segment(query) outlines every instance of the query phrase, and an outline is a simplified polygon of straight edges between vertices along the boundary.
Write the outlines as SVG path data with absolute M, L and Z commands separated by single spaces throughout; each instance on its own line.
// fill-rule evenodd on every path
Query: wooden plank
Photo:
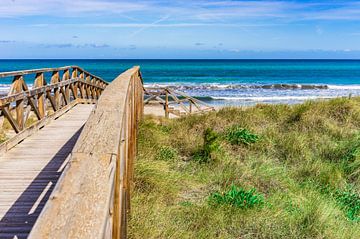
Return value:
M 8 115 L 10 120 L 9 122 L 10 122 L 18 133 L 17 135 L 10 139 L 0 144 L 0 155 L 6 152 L 10 149 L 16 145 L 21 141 L 27 137 L 33 134 L 39 130 L 42 127 L 48 124 L 54 119 L 60 116 L 65 113 L 77 104 L 78 102 L 74 101 L 73 104 L 71 104 L 67 106 L 56 112 L 50 116 L 39 121 L 25 130 L 20 132 L 20 130 L 17 125 L 15 121 L 13 120 L 11 115 L 7 108 L 3 109 L 4 114 Z
M 55 120 L 53 120 L 36 134 L 31 135 L 22 142 L 0 157 L 0 239 L 5 235 L 11 237 L 26 238 L 32 228 L 62 172 L 64 165 L 76 142 L 81 130 L 94 106 L 87 104 L 79 104 Z M 44 135 L 48 137 L 48 141 L 43 139 Z M 56 139 L 53 141 L 49 140 L 52 138 Z

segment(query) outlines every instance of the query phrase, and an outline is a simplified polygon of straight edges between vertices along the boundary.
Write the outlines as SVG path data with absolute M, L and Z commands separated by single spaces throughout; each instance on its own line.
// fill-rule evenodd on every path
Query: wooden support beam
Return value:
M 13 128 L 16 133 L 18 133 L 22 130 L 21 129 L 18 125 L 18 124 L 14 118 L 13 117 L 10 111 L 8 106 L 6 106 L 2 108 L 2 111 L 4 115 L 9 122 L 10 124 Z
M 66 105 L 70 103 L 70 89 L 69 85 L 65 85 L 62 89 L 62 91 L 61 91 Z M 67 71 L 66 74 L 63 75 L 63 81 L 65 81 L 69 80 L 69 71 Z M 75 68 L 72 73 L 72 77 L 71 78 L 73 79 L 77 77 L 77 71 Z
M 39 112 L 40 118 L 40 119 L 44 118 L 46 113 L 45 109 L 46 107 L 45 96 L 45 92 L 40 92 L 37 97 L 37 107 Z M 35 79 L 34 86 L 35 88 L 39 88 L 45 86 L 46 84 L 45 80 L 44 79 L 44 74 L 42 73 L 37 73 Z

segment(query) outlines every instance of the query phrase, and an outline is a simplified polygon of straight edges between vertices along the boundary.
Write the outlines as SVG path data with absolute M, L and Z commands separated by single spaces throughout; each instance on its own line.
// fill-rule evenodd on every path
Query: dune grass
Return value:
M 360 98 L 347 99 L 341 98 L 328 101 L 308 102 L 294 106 L 284 105 L 259 105 L 248 108 L 225 108 L 217 112 L 171 120 L 147 116 L 140 125 L 138 156 L 135 167 L 135 184 L 132 196 L 132 210 L 129 231 L 129 238 L 360 238 Z

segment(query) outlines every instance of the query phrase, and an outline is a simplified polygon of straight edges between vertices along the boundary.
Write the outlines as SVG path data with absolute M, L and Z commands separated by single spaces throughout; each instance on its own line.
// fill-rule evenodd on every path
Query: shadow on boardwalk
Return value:
M 0 221 L 0 239 L 11 239 L 15 238 L 22 239 L 26 238 L 30 232 L 43 208 L 55 186 L 61 174 L 64 167 L 62 167 L 64 162 L 72 150 L 82 130 L 83 126 L 69 139 L 50 161 L 42 170 L 31 183 L 15 202 Z

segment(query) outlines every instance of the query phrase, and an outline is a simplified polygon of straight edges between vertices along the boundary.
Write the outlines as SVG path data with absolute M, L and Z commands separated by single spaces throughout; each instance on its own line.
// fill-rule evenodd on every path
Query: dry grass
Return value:
M 135 185 L 132 197 L 132 218 L 130 222 L 129 232 L 130 238 L 358 238 L 360 234 L 360 225 L 357 220 L 357 210 L 360 187 L 360 98 L 336 99 L 330 101 L 310 102 L 294 106 L 282 105 L 259 105 L 249 108 L 225 108 L 217 112 L 171 120 L 146 116 L 140 128 L 139 153 L 135 168 Z M 249 190 L 254 189 L 264 197 L 264 206 L 244 209 L 224 204 L 215 206 L 209 202 L 209 196 L 216 192 L 227 192 L 233 185 Z M 204 147 L 204 132 L 209 128 L 218 134 L 215 156 L 205 163 L 194 160 L 194 155 Z M 256 142 L 249 144 L 231 144 L 223 135 L 233 127 L 243 128 L 260 137 Z M 352 219 L 348 215 L 351 208 L 356 215 Z M 346 193 L 349 189 L 354 194 L 350 197 Z M 345 198 L 338 197 L 340 191 Z

